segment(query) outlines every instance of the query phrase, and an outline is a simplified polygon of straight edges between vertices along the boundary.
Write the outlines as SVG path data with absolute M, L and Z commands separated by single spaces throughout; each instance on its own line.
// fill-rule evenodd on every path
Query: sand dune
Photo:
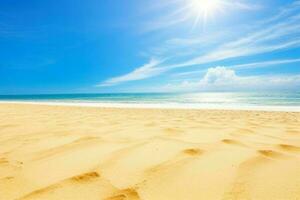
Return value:
M 215 199 L 226 200 L 235 199 L 274 200 L 300 199 L 300 113 L 284 112 L 183 110 L 95 108 L 15 104 L 0 104 L 0 200 L 101 200 L 184 200 Z

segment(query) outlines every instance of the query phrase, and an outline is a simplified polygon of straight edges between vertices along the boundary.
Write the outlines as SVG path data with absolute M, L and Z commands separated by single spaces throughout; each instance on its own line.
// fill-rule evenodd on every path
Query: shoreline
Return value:
M 240 111 L 246 111 L 279 112 L 296 112 L 296 113 L 300 112 L 300 106 L 256 106 L 246 105 L 248 106 L 240 105 L 234 105 L 236 106 L 230 105 L 201 105 L 181 104 L 171 103 L 167 104 L 141 103 L 122 103 L 86 102 L 71 102 L 39 101 L 1 101 L 0 99 L 0 104 L 15 104 L 36 105 L 59 106 L 83 107 L 102 108 L 138 109 L 157 109 L 194 110 L 214 110 L 219 111 L 217 110 Z

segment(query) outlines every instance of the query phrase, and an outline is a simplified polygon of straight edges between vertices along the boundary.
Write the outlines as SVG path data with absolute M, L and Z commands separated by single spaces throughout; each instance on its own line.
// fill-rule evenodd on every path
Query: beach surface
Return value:
M 276 200 L 293 200 L 300 199 L 300 113 L 289 112 L 203 110 L 147 109 L 75 107 L 71 106 L 11 104 L 0 103 L 0 200 L 126 200 L 229 200 L 233 199 Z

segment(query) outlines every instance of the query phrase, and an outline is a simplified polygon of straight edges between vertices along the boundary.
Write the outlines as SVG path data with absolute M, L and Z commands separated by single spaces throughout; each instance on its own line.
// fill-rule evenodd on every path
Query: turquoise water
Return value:
M 69 94 L 47 95 L 0 95 L 0 101 L 19 101 L 42 102 L 82 103 L 88 104 L 88 103 L 131 104 L 137 104 L 141 105 L 145 104 L 158 105 L 166 105 L 194 107 L 213 107 L 215 106 L 222 107 L 259 106 L 269 106 L 300 107 L 300 92 L 296 93 L 287 92 L 277 93 L 236 93 L 196 93 L 180 94 L 158 93 L 148 93 L 126 94 Z

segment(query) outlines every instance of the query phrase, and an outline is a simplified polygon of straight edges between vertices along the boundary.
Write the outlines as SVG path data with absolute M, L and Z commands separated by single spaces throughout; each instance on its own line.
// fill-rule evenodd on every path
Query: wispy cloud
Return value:
M 243 64 L 234 65 L 230 66 L 223 66 L 229 69 L 241 70 L 246 69 L 262 68 L 266 68 L 272 66 L 280 65 L 283 64 L 300 63 L 300 58 L 298 59 L 291 59 L 273 60 L 269 61 L 255 62 Z M 192 75 L 194 76 L 201 75 L 205 73 L 207 69 L 203 69 L 199 70 L 196 70 L 185 72 L 176 73 L 171 76 L 175 77 L 187 77 Z
M 197 16 L 197 12 L 196 14 L 192 12 L 194 6 L 194 1 L 190 0 L 176 0 L 171 1 L 165 1 L 161 7 L 161 11 L 162 15 L 144 23 L 142 32 L 149 32 L 154 31 L 161 30 L 182 24 L 182 23 L 186 23 L 189 21 L 193 21 L 197 20 L 198 22 Z M 223 9 L 221 10 L 257 10 L 262 9 L 260 5 L 246 3 L 240 0 L 222 0 L 218 3 L 220 3 Z M 156 9 L 160 9 L 157 6 Z
M 233 1 L 229 2 L 223 1 L 223 5 L 224 4 L 228 7 L 233 7 L 234 9 L 249 10 L 258 10 L 262 8 L 262 6 L 261 5 L 251 4 L 243 3 L 245 2 Z
M 283 60 L 275 60 L 262 62 L 258 62 L 245 64 L 235 65 L 229 68 L 236 69 L 241 69 L 258 68 L 263 68 L 272 66 L 277 65 L 283 64 L 298 63 L 300 62 L 300 59 L 287 59 Z
M 300 10 L 300 1 L 296 1 L 279 10 L 278 14 L 256 22 L 253 26 L 249 27 L 245 30 L 240 30 L 240 35 L 222 42 L 212 43 L 207 43 L 207 40 L 212 41 L 206 37 L 190 38 L 180 38 L 170 39 L 163 43 L 152 56 L 157 56 L 162 58 L 169 57 L 168 62 L 160 62 L 156 60 L 152 60 L 144 65 L 127 74 L 104 81 L 100 86 L 110 86 L 119 84 L 130 81 L 146 79 L 152 77 L 157 76 L 170 71 L 181 68 L 186 68 L 188 71 L 180 73 L 185 76 L 196 73 L 203 74 L 205 69 L 214 62 L 251 56 L 292 49 L 300 47 L 300 23 L 299 25 L 300 14 L 296 11 Z M 265 61 L 253 63 L 240 64 L 235 66 L 231 66 L 228 68 L 239 70 L 250 68 L 265 67 L 269 66 L 299 62 L 299 59 L 283 59 L 281 60 Z M 247 7 L 247 4 L 239 4 L 239 1 L 230 2 L 244 9 L 256 9 L 253 7 Z M 173 52 L 177 46 L 183 47 L 179 54 Z M 175 16 L 179 13 L 174 12 L 171 16 Z M 193 49 L 192 53 L 187 49 Z
M 97 85 L 97 86 L 102 87 L 111 86 L 126 82 L 131 81 L 140 80 L 145 79 L 150 77 L 155 76 L 163 72 L 164 69 L 160 68 L 154 68 L 161 63 L 161 61 L 156 59 L 151 59 L 148 63 L 142 66 L 127 74 L 120 76 L 111 78 Z
M 272 52 L 291 48 L 300 47 L 300 26 L 294 18 L 293 18 L 281 23 L 271 25 L 265 28 L 261 31 L 254 32 L 249 34 L 248 36 L 239 38 L 234 41 L 225 43 L 221 45 L 213 50 L 203 55 L 196 57 L 184 62 L 168 66 L 166 67 L 171 69 L 189 66 L 202 64 L 233 58 L 244 56 L 249 56 L 259 54 Z M 295 37 L 283 38 L 283 37 L 294 34 Z

